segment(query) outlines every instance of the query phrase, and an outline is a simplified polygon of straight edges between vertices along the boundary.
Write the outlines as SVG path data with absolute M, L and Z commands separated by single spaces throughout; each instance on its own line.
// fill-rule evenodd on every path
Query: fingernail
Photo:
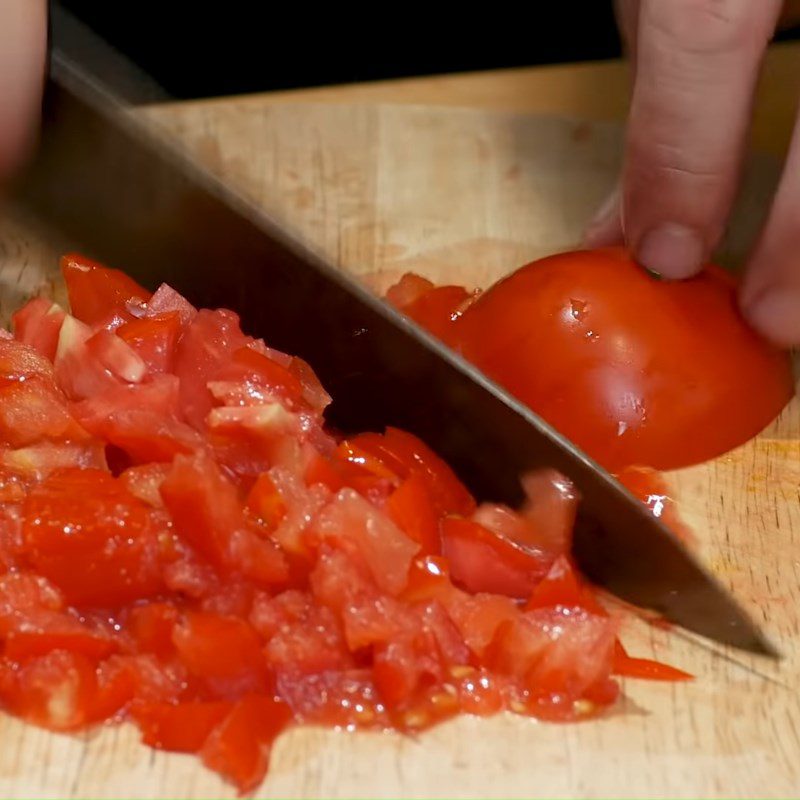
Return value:
M 648 269 L 670 279 L 680 279 L 689 277 L 699 271 L 703 264 L 705 253 L 704 244 L 698 232 L 689 227 L 673 223 L 664 223 L 647 232 L 641 239 L 635 253 L 637 260 Z
M 753 327 L 766 338 L 780 347 L 788 347 L 800 345 L 800 290 L 793 287 L 772 287 L 763 292 L 743 308 L 743 313 Z
M 603 202 L 584 230 L 583 237 L 583 242 L 586 246 L 597 247 L 620 243 L 622 239 L 622 229 L 620 219 L 620 192 L 616 188 Z

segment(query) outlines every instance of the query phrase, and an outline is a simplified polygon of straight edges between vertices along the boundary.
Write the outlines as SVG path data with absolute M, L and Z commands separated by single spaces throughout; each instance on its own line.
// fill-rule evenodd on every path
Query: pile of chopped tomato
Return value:
M 13 317 L 13 336 L 3 331 L 0 346 L 0 701 L 12 714 L 51 729 L 68 732 L 108 720 L 133 720 L 150 746 L 197 755 L 244 791 L 256 786 L 266 771 L 272 741 L 289 725 L 301 723 L 414 732 L 461 712 L 488 716 L 504 709 L 553 721 L 589 718 L 613 702 L 619 692 L 613 674 L 679 680 L 685 673 L 627 655 L 617 640 L 617 625 L 572 567 L 568 551 L 576 497 L 567 480 L 546 472 L 526 477 L 527 505 L 520 511 L 476 502 L 448 466 L 418 438 L 396 429 L 338 439 L 324 429 L 323 412 L 330 399 L 309 365 L 244 334 L 234 312 L 196 309 L 167 285 L 150 294 L 124 275 L 75 256 L 62 260 L 72 312 L 41 298 L 31 300 Z

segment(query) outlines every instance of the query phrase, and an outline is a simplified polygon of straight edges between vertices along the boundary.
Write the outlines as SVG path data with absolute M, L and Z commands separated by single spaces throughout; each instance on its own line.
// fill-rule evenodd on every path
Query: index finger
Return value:
M 698 271 L 722 235 L 735 194 L 759 64 L 780 12 L 780 0 L 642 0 L 639 12 L 635 87 L 631 104 L 623 182 L 623 221 L 626 238 L 641 264 L 672 279 L 686 277 Z

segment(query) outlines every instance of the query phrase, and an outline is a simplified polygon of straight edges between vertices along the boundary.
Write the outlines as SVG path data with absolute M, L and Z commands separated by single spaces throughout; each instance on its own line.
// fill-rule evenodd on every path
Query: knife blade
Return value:
M 15 189 L 16 204 L 45 230 L 68 240 L 88 255 L 125 271 L 151 289 L 166 281 L 198 305 L 236 309 L 246 331 L 264 337 L 270 345 L 307 359 L 335 399 L 327 418 L 340 431 L 382 429 L 389 424 L 419 435 L 448 461 L 478 498 L 516 504 L 521 498 L 519 475 L 540 466 L 554 467 L 574 481 L 582 499 L 575 531 L 574 554 L 585 574 L 625 600 L 658 611 L 677 624 L 715 641 L 775 657 L 777 651 L 733 597 L 640 502 L 556 430 L 469 364 L 325 260 L 318 252 L 275 222 L 248 199 L 203 169 L 153 126 L 136 118 L 92 75 L 56 48 L 51 59 L 39 152 Z

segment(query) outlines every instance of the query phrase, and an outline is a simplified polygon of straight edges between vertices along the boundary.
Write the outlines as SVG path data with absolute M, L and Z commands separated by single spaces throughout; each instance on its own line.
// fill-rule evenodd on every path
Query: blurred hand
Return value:
M 6 180 L 24 157 L 34 138 L 39 115 L 43 83 L 47 37 L 46 29 L 47 7 L 46 0 L 0 0 L 0 181 Z
M 797 21 L 800 10 L 799 2 L 783 4 L 780 0 L 616 0 L 619 22 L 633 59 L 634 80 L 620 192 L 606 203 L 586 232 L 587 245 L 596 246 L 625 241 L 643 265 L 667 278 L 680 279 L 696 273 L 721 239 L 737 189 L 760 63 L 779 20 Z M 762 233 L 750 256 L 739 299 L 744 313 L 760 332 L 781 346 L 800 345 L 800 125 L 795 129 L 783 175 Z

